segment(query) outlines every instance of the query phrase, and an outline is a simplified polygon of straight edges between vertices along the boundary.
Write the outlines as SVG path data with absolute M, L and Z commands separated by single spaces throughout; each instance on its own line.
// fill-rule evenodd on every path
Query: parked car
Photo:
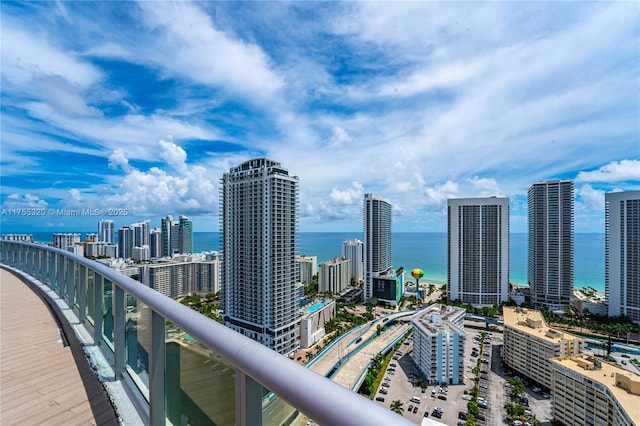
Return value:
M 408 411 L 411 412 L 412 412 L 412 411 L 414 407 L 413 405 L 409 405 L 408 407 Z
M 416 405 L 413 410 L 413 413 L 417 413 L 418 412 L 418 408 Z
M 448 398 L 444 395 L 440 394 L 439 396 L 438 394 L 438 399 L 446 401 L 447 399 Z
M 376 401 L 383 402 L 385 401 L 385 398 L 384 397 L 380 397 L 380 396 L 376 398 Z
M 378 391 L 382 394 L 386 394 L 384 395 L 388 394 L 388 390 L 386 388 L 382 388 Z

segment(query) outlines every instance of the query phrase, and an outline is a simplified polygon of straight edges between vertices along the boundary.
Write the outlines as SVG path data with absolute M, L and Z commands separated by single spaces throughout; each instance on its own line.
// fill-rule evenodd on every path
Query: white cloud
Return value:
M 592 210 L 597 210 L 601 211 L 604 216 L 605 200 L 605 191 L 601 190 L 595 189 L 589 184 L 584 184 L 576 191 L 582 203 L 581 206 L 583 209 Z M 580 207 L 580 204 L 575 207 Z
M 40 37 L 9 26 L 8 20 L 3 19 L 2 38 L 2 72 L 3 78 L 7 78 L 11 83 L 25 85 L 37 78 L 49 76 L 58 76 L 71 84 L 87 87 L 99 81 L 102 77 L 101 73 L 97 68 L 74 57 L 51 45 L 46 37 Z
M 328 146 L 331 148 L 341 148 L 345 146 L 345 144 L 349 143 L 352 139 L 345 129 L 339 126 L 334 126 L 332 129 L 332 134 L 328 141 Z
M 191 78 L 199 82 L 213 85 L 243 96 L 250 101 L 272 102 L 283 85 L 282 79 L 271 68 L 269 58 L 258 45 L 247 43 L 217 29 L 210 18 L 199 6 L 189 3 L 139 2 L 145 23 L 153 33 L 158 35 L 155 48 L 150 49 L 146 48 L 139 52 L 143 58 L 152 60 L 171 73 Z
M 131 170 L 131 166 L 130 166 L 128 161 L 122 148 L 118 148 L 113 151 L 109 157 L 109 167 L 116 169 L 120 167 L 123 171 L 128 172 Z
M 15 193 L 7 196 L 3 204 L 3 208 L 8 209 L 36 208 L 45 208 L 49 205 L 46 201 L 35 195 L 29 193 L 25 194 L 19 194 Z
M 361 203 L 363 199 L 363 185 L 355 181 L 354 181 L 350 187 L 343 190 L 333 188 L 330 194 L 330 198 L 333 203 L 340 205 L 352 205 Z
M 467 181 L 473 184 L 474 188 L 479 194 L 481 197 L 496 196 L 500 196 L 501 194 L 499 185 L 495 179 L 491 178 L 482 178 L 475 176 Z
M 166 141 L 162 140 L 159 142 L 162 149 L 162 153 L 161 155 L 164 160 L 175 169 L 178 171 L 183 171 L 186 167 L 185 163 L 187 155 L 184 149 L 172 142 L 170 137 L 170 141 Z
M 600 182 L 611 183 L 629 181 L 640 181 L 640 160 L 622 160 L 620 161 L 613 161 L 603 166 L 596 170 L 590 171 L 583 171 L 579 172 L 575 180 L 577 182 Z
M 69 193 L 74 201 L 80 201 L 83 199 L 79 190 L 75 188 L 73 188 L 69 190 Z
M 437 184 L 433 187 L 427 188 L 425 192 L 426 192 L 426 204 L 438 208 L 443 208 L 446 204 L 447 199 L 456 197 L 459 192 L 459 187 L 457 183 L 451 181 L 447 181 L 443 184 Z
M 211 213 L 216 209 L 218 198 L 217 183 L 221 173 L 216 167 L 206 168 L 200 165 L 191 166 L 186 163 L 187 156 L 184 150 L 172 142 L 161 140 L 159 144 L 162 150 L 162 157 L 173 170 L 170 172 L 158 167 L 151 167 L 147 172 L 129 166 L 121 150 L 117 150 L 110 158 L 111 162 L 120 166 L 124 165 L 128 166 L 127 173 L 121 180 L 113 193 L 104 197 L 100 201 L 109 208 L 128 208 L 135 216 L 163 215 L 167 212 L 178 211 L 187 214 L 197 215 L 205 213 Z

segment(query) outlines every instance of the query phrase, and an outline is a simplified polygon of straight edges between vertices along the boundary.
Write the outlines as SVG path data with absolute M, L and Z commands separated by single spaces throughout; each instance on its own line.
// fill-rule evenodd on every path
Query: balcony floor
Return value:
M 55 318 L 46 305 L 32 289 L 9 271 L 1 269 L 0 277 L 0 424 L 8 425 L 115 425 L 119 423 L 112 405 L 103 386 L 90 368 L 80 344 L 68 326 L 69 346 L 64 346 Z

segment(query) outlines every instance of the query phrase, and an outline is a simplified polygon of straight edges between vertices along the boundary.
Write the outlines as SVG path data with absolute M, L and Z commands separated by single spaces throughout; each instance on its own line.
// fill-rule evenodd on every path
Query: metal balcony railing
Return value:
M 289 424 L 299 412 L 321 425 L 393 425 L 414 424 L 407 419 L 299 365 L 258 343 L 208 318 L 138 282 L 99 263 L 60 249 L 38 244 L 0 240 L 0 263 L 21 271 L 52 289 L 76 314 L 80 323 L 93 337 L 95 344 L 101 347 L 111 365 L 116 380 L 121 381 L 142 403 L 142 417 L 151 425 L 179 424 L 258 425 L 274 425 Z

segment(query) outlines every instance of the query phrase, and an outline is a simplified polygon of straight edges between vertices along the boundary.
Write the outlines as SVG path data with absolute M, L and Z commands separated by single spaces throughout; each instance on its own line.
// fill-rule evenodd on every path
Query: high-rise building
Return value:
M 131 225 L 129 226 L 133 231 L 133 246 L 135 247 L 150 246 L 150 220 L 144 220 Z
M 216 293 L 220 288 L 220 265 L 221 263 L 219 259 L 197 259 L 185 261 L 174 261 L 162 262 L 154 264 L 145 264 L 140 267 L 140 282 L 169 297 L 173 297 L 185 295 L 193 293 L 203 296 L 209 293 Z
M 99 231 L 98 234 L 98 241 L 111 243 L 112 245 L 115 241 L 115 222 L 112 220 L 100 220 L 98 224 Z
M 297 280 L 307 286 L 313 282 L 313 278 L 318 272 L 317 260 L 317 256 L 309 256 L 301 255 L 296 257 Z
M 318 293 L 329 292 L 335 294 L 339 294 L 345 290 L 350 285 L 351 277 L 351 263 L 350 259 L 338 258 L 333 259 L 322 263 L 319 268 L 318 275 Z
M 387 272 L 392 266 L 392 239 L 391 235 L 392 209 L 391 203 L 387 200 L 374 194 L 365 194 L 364 199 L 363 216 L 364 228 L 364 253 L 363 257 L 365 281 L 364 290 L 364 296 L 365 300 L 373 297 L 373 279 Z
M 637 323 L 640 323 L 640 191 L 605 193 L 605 283 L 609 316 L 625 315 Z
M 430 383 L 437 383 L 460 384 L 464 383 L 464 351 L 467 334 L 464 330 L 464 318 L 466 313 L 465 309 L 438 304 L 434 304 L 418 312 L 411 317 L 411 323 L 414 330 L 412 359 L 422 375 Z
M 192 221 L 188 217 L 181 215 L 179 218 L 179 252 L 182 254 L 188 254 L 193 253 L 193 230 Z
M 448 275 L 447 296 L 449 300 L 457 300 L 477 307 L 496 304 L 508 301 L 509 279 L 509 198 L 489 198 L 448 199 Z
M 230 169 L 221 179 L 221 217 L 222 245 L 224 254 L 223 271 L 223 291 L 225 322 L 227 326 L 282 354 L 288 354 L 299 348 L 299 330 L 297 324 L 296 295 L 296 236 L 298 205 L 298 177 L 291 176 L 280 163 L 264 158 L 250 160 Z
M 571 303 L 573 288 L 574 244 L 574 190 L 573 181 L 565 180 L 556 180 L 544 182 L 537 182 L 528 189 L 528 281 L 531 292 L 531 300 L 536 309 L 545 306 L 550 309 L 566 309 Z
M 163 250 L 162 233 L 160 228 L 155 228 L 150 231 L 150 254 L 151 258 L 158 258 L 163 256 Z
M 97 233 L 87 233 L 85 236 L 85 242 L 95 242 L 99 241 L 98 238 L 99 238 Z
M 69 247 L 80 243 L 81 234 L 77 233 L 53 233 L 53 246 L 61 249 L 65 250 Z
M 175 254 L 179 253 L 179 221 L 175 221 L 171 215 L 162 218 L 161 222 L 162 244 L 163 242 L 162 256 L 172 257 Z
M 121 258 L 126 259 L 131 258 L 133 254 L 133 250 L 134 232 L 132 228 L 128 226 L 124 226 L 118 230 L 118 253 Z
M 172 216 L 169 215 L 161 219 L 161 226 L 162 242 L 163 246 L 162 255 L 170 257 L 176 254 L 188 254 L 193 252 L 193 231 L 192 222 L 187 216 L 180 216 L 178 220 L 174 220 Z
M 342 257 L 351 260 L 351 280 L 356 284 L 361 283 L 364 279 L 363 246 L 364 248 L 363 241 L 353 238 L 344 241 L 342 245 Z

